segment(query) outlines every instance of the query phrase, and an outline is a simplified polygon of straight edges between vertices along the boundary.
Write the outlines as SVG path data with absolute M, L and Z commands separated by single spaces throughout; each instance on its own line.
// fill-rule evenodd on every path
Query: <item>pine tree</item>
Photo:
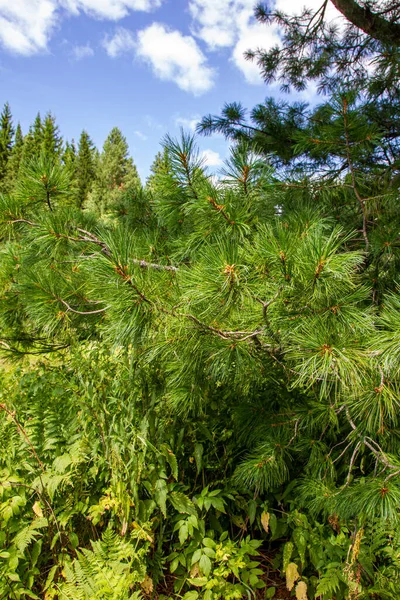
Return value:
M 102 214 L 107 212 L 116 204 L 123 193 L 140 185 L 140 181 L 136 167 L 129 155 L 129 149 L 126 139 L 118 128 L 114 127 L 111 131 L 104 143 L 102 152 L 99 158 L 97 167 L 95 184 L 91 196 L 90 203 L 96 210 Z
M 38 113 L 34 121 L 32 130 L 33 140 L 33 151 L 32 158 L 34 157 L 36 158 L 40 156 L 43 140 L 43 124 L 40 113 Z
M 89 194 L 91 191 L 96 174 L 96 166 L 95 147 L 88 133 L 83 129 L 79 140 L 78 151 L 76 162 L 77 195 L 77 205 L 81 208 L 86 205 Z
M 55 118 L 49 111 L 45 117 L 42 125 L 42 129 L 41 150 L 45 156 L 54 160 L 59 160 L 61 155 L 63 142 L 60 134 L 58 125 L 56 123 Z
M 18 193 L 0 200 L 0 223 L 3 242 L 0 276 L 1 349 L 10 354 L 63 352 L 64 366 L 57 357 L 40 380 L 30 370 L 13 397 L 14 404 L 0 422 L 13 453 L 0 452 L 0 466 L 6 468 L 2 526 L 11 534 L 3 543 L 5 558 L 18 555 L 21 567 L 10 561 L 0 573 L 0 587 L 11 569 L 13 587 L 31 572 L 36 584 L 53 563 L 66 577 L 54 580 L 66 595 L 105 590 L 104 572 L 122 587 L 129 573 L 135 594 L 145 573 L 156 582 L 158 565 L 168 564 L 178 584 L 168 597 L 209 598 L 207 585 L 216 590 L 218 580 L 247 582 L 231 594 L 213 592 L 215 600 L 244 596 L 259 584 L 257 574 L 239 570 L 250 561 L 244 547 L 273 544 L 273 556 L 288 585 L 300 597 L 308 596 L 349 600 L 359 588 L 368 595 L 398 600 L 400 588 L 398 563 L 400 483 L 399 401 L 400 304 L 395 284 L 399 222 L 396 191 L 384 189 L 375 197 L 375 186 L 380 186 L 362 159 L 374 135 L 349 95 L 330 103 L 330 123 L 320 122 L 311 139 L 298 140 L 328 168 L 331 152 L 347 166 L 343 178 L 326 187 L 323 177 L 281 182 L 249 144 L 235 144 L 218 180 L 208 176 L 195 140 L 189 135 L 163 140 L 169 163 L 166 176 L 157 174 L 152 198 L 159 234 L 109 218 L 105 223 L 82 211 L 66 209 L 62 200 L 70 185 L 49 161 L 23 173 Z M 39 525 L 48 533 L 35 548 L 38 576 L 23 542 L 36 543 L 37 532 L 31 513 L 48 515 Z M 377 216 L 366 220 L 368 241 L 354 230 L 363 226 L 364 213 L 358 195 Z M 376 267 L 383 274 L 378 302 L 369 276 Z M 64 549 L 62 561 L 55 558 L 54 543 Z M 52 541 L 55 517 L 62 534 Z M 88 515 L 96 528 L 94 545 L 93 528 L 85 525 Z M 154 539 L 163 541 L 155 558 Z M 338 225 L 337 203 L 344 218 Z M 41 490 L 33 509 L 32 494 Z M 386 237 L 391 224 L 394 238 Z M 19 512 L 5 511 L 16 504 Z M 232 561 L 238 547 L 243 553 Z
M 259 3 L 255 10 L 256 19 L 267 28 L 278 27 L 283 42 L 266 50 L 259 48 L 246 52 L 246 58 L 257 63 L 265 83 L 279 82 L 282 91 L 303 91 L 312 84 L 327 98 L 327 106 L 341 93 L 355 93 L 358 98 L 357 106 L 360 113 L 380 131 L 380 139 L 375 149 L 376 157 L 366 156 L 366 161 L 383 167 L 381 174 L 385 178 L 388 172 L 395 171 L 393 179 L 397 182 L 400 145 L 400 109 L 398 90 L 400 81 L 399 66 L 399 44 L 394 42 L 393 31 L 400 31 L 400 6 L 387 0 L 369 2 L 350 0 L 326 0 L 315 10 L 299 7 L 299 13 L 294 14 L 272 8 L 270 3 Z M 220 115 L 206 115 L 196 129 L 203 134 L 222 133 L 226 138 L 235 141 L 243 139 L 251 142 L 256 150 L 266 155 L 271 162 L 281 168 L 307 165 L 316 171 L 322 166 L 306 151 L 299 151 L 298 138 L 307 133 L 311 139 L 319 124 L 329 125 L 329 111 L 319 106 L 310 107 L 304 102 L 278 101 L 274 98 L 268 98 L 249 111 L 239 102 L 225 103 Z M 328 10 L 330 2 L 340 11 L 346 20 L 338 18 L 332 21 Z
M 10 107 L 8 103 L 6 103 L 0 116 L 0 186 L 2 186 L 7 174 L 7 170 L 8 162 L 11 156 L 14 132 Z
M 358 89 L 363 88 L 374 95 L 379 88 L 396 89 L 398 77 L 398 53 L 400 45 L 400 8 L 398 4 L 389 0 L 367 2 L 352 0 L 330 0 L 335 7 L 344 17 L 341 21 L 342 27 L 332 23 L 328 9 L 329 0 L 325 0 L 315 11 L 299 6 L 300 11 L 296 14 L 287 14 L 282 10 L 272 11 L 270 6 L 261 2 L 256 6 L 255 15 L 258 21 L 269 26 L 273 24 L 279 26 L 282 38 L 282 44 L 274 46 L 268 50 L 259 49 L 246 53 L 246 58 L 257 61 L 261 74 L 267 83 L 278 79 L 283 85 L 286 92 L 290 86 L 300 90 L 304 88 L 309 80 L 315 80 L 321 90 L 328 91 L 337 90 L 344 83 Z M 367 71 L 372 58 L 375 70 Z
M 166 148 L 164 148 L 163 151 L 159 151 L 155 157 L 153 162 L 150 168 L 150 174 L 146 181 L 146 187 L 150 192 L 154 191 L 157 186 L 157 182 L 159 178 L 171 171 L 170 170 L 170 162 L 168 158 L 168 153 Z
M 77 202 L 76 201 L 77 191 L 77 179 L 76 175 L 77 165 L 77 153 L 75 143 L 73 138 L 71 142 L 67 141 L 63 150 L 61 158 L 61 164 L 65 167 L 70 179 L 70 196 L 73 203 Z
M 179 140 L 166 135 L 145 188 L 141 187 L 120 130 L 112 131 L 99 158 L 86 133 L 82 134 L 78 153 L 69 142 L 60 160 L 43 152 L 41 140 L 36 158 L 25 154 L 15 185 L 0 196 L 0 599 L 39 596 L 120 600 L 167 593 L 170 600 L 224 600 L 226 598 L 271 597 L 276 589 L 262 590 L 266 580 L 275 582 L 284 597 L 354 600 L 368 598 L 400 598 L 400 300 L 397 279 L 400 268 L 399 160 L 396 141 L 388 143 L 388 123 L 377 115 L 393 118 L 393 136 L 396 138 L 396 95 L 377 111 L 358 89 L 341 88 L 312 110 L 304 108 L 296 117 L 293 106 L 269 104 L 271 138 L 260 151 L 251 134 L 232 137 L 236 140 L 218 178 L 210 176 L 194 137 L 182 131 Z M 78 165 L 82 158 L 82 195 L 90 189 L 89 155 L 96 167 L 101 216 L 78 209 L 75 197 Z M 265 156 L 275 144 L 285 168 L 274 170 Z M 7 168 L 21 151 L 22 134 L 18 127 Z M 44 354 L 45 360 L 22 362 L 16 367 L 5 359 Z M 34 127 L 25 139 L 34 154 Z M 36 142 L 42 134 L 40 118 L 36 121 Z M 291 144 L 286 157 L 279 137 Z M 256 552 L 262 543 L 262 561 Z
M 62 155 L 62 163 L 72 172 L 74 172 L 76 165 L 77 155 L 75 143 L 72 138 L 71 142 L 67 141 Z
M 26 164 L 32 160 L 35 160 L 39 158 L 42 150 L 43 133 L 42 120 L 39 112 L 38 113 L 32 126 L 30 127 L 28 132 L 24 139 L 24 143 L 22 159 L 22 163 Z

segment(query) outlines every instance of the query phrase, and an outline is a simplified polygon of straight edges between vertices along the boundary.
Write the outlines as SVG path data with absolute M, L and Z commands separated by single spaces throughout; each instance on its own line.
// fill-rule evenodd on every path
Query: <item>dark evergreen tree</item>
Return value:
M 6 103 L 0 116 L 0 189 L 2 186 L 7 174 L 7 167 L 11 154 L 13 142 L 14 132 L 10 107 L 8 103 Z

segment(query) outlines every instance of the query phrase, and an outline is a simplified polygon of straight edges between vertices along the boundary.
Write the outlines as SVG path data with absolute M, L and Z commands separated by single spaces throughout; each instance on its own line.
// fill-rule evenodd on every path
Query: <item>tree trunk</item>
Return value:
M 386 45 L 396 46 L 400 46 L 400 23 L 390 22 L 377 14 L 372 12 L 369 8 L 361 6 L 353 0 L 331 0 L 336 9 L 342 13 L 345 18 L 368 35 Z

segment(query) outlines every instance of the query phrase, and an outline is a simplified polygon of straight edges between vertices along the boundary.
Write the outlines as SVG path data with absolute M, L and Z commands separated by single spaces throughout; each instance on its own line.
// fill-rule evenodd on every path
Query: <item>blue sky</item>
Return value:
M 239 101 L 250 108 L 267 96 L 279 94 L 277 88 L 267 88 L 261 80 L 256 66 L 244 60 L 243 53 L 248 48 L 269 47 L 279 41 L 279 31 L 256 23 L 253 16 L 254 0 L 0 0 L 0 104 L 9 101 L 15 121 L 20 121 L 25 133 L 39 110 L 42 114 L 49 110 L 55 115 L 65 139 L 78 138 L 84 127 L 100 149 L 112 126 L 119 126 L 128 140 L 131 153 L 142 177 L 146 177 L 164 133 L 178 134 L 180 125 L 190 129 L 203 114 L 219 113 L 224 102 Z M 215 169 L 227 155 L 227 144 L 221 136 L 198 139 L 211 168 Z M 291 11 L 302 8 L 296 0 L 275 0 L 280 8 Z M 308 0 L 307 6 L 319 6 L 321 0 Z

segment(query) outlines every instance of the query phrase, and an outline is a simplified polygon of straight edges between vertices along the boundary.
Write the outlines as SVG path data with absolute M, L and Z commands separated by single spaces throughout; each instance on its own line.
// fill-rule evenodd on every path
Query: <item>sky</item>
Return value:
M 249 108 L 264 100 L 266 96 L 279 95 L 279 88 L 273 86 L 268 88 L 261 79 L 256 65 L 245 60 L 243 54 L 247 49 L 268 48 L 279 42 L 279 30 L 256 23 L 253 15 L 255 0 L 0 0 L 0 106 L 9 101 L 15 122 L 20 122 L 25 134 L 39 110 L 42 115 L 50 110 L 55 116 L 64 138 L 78 140 L 82 129 L 86 129 L 99 149 L 113 126 L 119 127 L 127 139 L 131 154 L 143 179 L 148 175 L 150 166 L 166 133 L 177 136 L 181 127 L 193 130 L 197 121 L 205 114 L 219 114 L 225 102 L 239 101 Z M 198 144 L 211 170 L 217 170 L 228 153 L 228 145 L 222 136 L 199 137 Z M 303 6 L 299 0 L 274 0 L 277 7 L 289 12 L 297 12 Z M 307 0 L 307 6 L 318 8 L 323 0 Z

